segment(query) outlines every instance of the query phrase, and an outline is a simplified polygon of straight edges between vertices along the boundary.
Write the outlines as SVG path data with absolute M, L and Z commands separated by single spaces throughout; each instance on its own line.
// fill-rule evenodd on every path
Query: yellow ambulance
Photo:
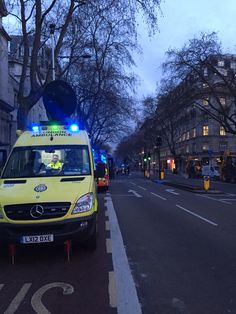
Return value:
M 77 124 L 67 125 L 49 124 L 51 125 L 34 125 L 31 130 L 23 132 L 18 139 L 11 152 L 0 177 L 0 242 L 7 244 L 20 244 L 55 243 L 67 241 L 82 242 L 88 249 L 95 250 L 97 243 L 97 209 L 96 184 L 94 178 L 94 166 L 92 152 L 88 135 L 86 131 L 80 130 Z

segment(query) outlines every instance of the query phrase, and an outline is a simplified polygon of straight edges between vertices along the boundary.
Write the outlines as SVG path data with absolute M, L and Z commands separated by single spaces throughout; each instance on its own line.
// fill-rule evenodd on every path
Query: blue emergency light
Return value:
M 32 127 L 32 131 L 35 132 L 39 132 L 39 126 L 35 125 L 33 126 Z
M 58 132 L 62 129 L 61 128 L 60 124 L 55 123 L 53 124 L 49 124 L 48 126 L 44 126 L 34 125 L 32 127 L 32 131 L 34 132 L 38 132 L 41 130 L 39 129 L 45 130 L 49 130 L 53 132 Z M 70 131 L 71 132 L 78 132 L 79 130 L 79 125 L 77 124 L 73 124 L 65 126 L 64 125 L 64 129 L 66 129 Z
M 78 132 L 79 130 L 79 126 L 76 124 L 72 124 L 69 126 L 69 130 L 72 132 Z
M 106 163 L 106 156 L 103 154 L 101 154 L 101 161 L 104 163 Z

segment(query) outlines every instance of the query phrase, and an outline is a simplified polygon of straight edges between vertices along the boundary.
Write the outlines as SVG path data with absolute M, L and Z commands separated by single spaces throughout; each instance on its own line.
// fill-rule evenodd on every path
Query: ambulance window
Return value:
M 89 152 L 88 146 L 84 145 L 59 145 L 51 146 L 50 147 L 46 146 L 22 147 L 17 147 L 13 150 L 9 159 L 2 177 L 5 178 L 39 177 L 48 176 L 46 177 L 55 176 L 64 176 L 87 175 L 91 175 L 91 170 Z

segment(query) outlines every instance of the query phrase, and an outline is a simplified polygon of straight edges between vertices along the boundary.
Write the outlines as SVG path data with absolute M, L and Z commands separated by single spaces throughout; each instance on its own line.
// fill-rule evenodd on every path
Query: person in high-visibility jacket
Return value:
M 57 170 L 62 168 L 63 164 L 63 163 L 59 161 L 59 156 L 56 154 L 54 154 L 52 158 L 52 160 L 47 166 L 48 169 L 55 169 Z

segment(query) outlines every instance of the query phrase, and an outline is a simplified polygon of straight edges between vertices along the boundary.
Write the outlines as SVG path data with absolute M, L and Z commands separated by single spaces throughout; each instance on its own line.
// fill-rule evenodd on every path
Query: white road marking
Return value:
M 143 197 L 135 191 L 133 190 L 129 190 L 128 193 L 132 193 L 137 197 Z
M 216 224 L 216 223 L 201 216 L 183 207 L 179 205 L 176 205 L 176 206 L 184 211 L 188 212 L 189 214 L 193 214 L 192 215 L 197 217 L 214 226 L 218 226 L 218 224 Z
M 105 230 L 107 231 L 111 230 L 110 229 L 109 221 L 105 221 Z
M 118 314 L 140 314 L 142 313 L 140 304 L 138 298 L 134 280 L 132 276 L 122 237 L 114 207 L 112 200 L 112 198 L 108 196 L 109 197 L 105 197 L 106 201 L 106 207 L 108 208 L 109 216 L 110 227 L 112 246 L 112 257 L 114 270 L 116 275 L 117 293 L 117 301 Z
M 136 186 L 136 184 L 132 182 L 129 183 L 131 184 L 135 186 Z
M 20 305 L 24 299 L 26 295 L 32 284 L 33 283 L 27 283 L 23 285 L 21 289 L 14 298 L 7 309 L 4 313 L 5 314 L 11 314 L 15 313 Z
M 111 196 L 116 197 L 118 196 L 119 197 L 133 197 L 137 195 L 129 194 L 114 194 Z
M 142 186 L 138 185 L 138 189 L 139 188 L 146 191 L 147 189 Z
M 174 195 L 178 195 L 180 194 L 174 191 L 176 190 L 172 189 L 166 189 L 166 191 Z
M 151 192 L 151 194 L 163 200 L 167 200 L 167 199 L 155 193 Z
M 137 186 L 140 188 L 144 190 L 148 190 L 147 189 L 141 186 Z
M 214 198 L 209 196 L 200 194 L 195 194 L 198 196 L 206 198 L 217 201 L 222 203 L 229 204 L 229 205 L 233 203 L 231 203 L 226 201 L 222 201 L 219 199 Z
M 74 293 L 74 289 L 73 286 L 67 283 L 59 282 L 55 282 L 53 283 L 47 284 L 43 286 L 35 292 L 31 300 L 31 304 L 34 310 L 37 314 L 51 314 L 43 304 L 42 302 L 42 298 L 45 293 L 49 290 L 53 288 L 62 288 L 63 290 L 63 294 L 65 295 L 69 295 Z
M 236 201 L 236 199 L 219 199 L 222 201 Z
M 117 293 L 117 289 L 115 273 L 113 272 L 109 272 L 109 284 L 108 288 L 109 292 L 109 301 L 110 305 L 112 308 L 116 308 L 118 304 Z
M 231 196 L 236 196 L 236 194 L 226 193 L 225 192 L 226 195 Z
M 0 291 L 4 286 L 4 284 L 0 284 Z
M 108 253 L 112 253 L 112 250 L 111 239 L 106 239 L 106 252 Z
M 179 313 L 186 314 L 188 313 L 185 303 L 181 300 L 177 298 L 173 298 L 171 303 L 172 303 L 173 308 L 176 308 L 177 309 Z

